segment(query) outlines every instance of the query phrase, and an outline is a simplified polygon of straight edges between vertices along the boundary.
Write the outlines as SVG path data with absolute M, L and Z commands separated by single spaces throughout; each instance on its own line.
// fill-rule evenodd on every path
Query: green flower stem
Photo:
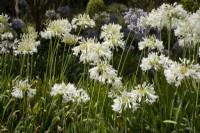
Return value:
M 131 48 L 131 46 L 134 40 L 134 38 L 132 39 L 127 52 L 124 60 L 122 66 L 120 73 L 120 77 L 121 76 L 124 68 L 125 63 Z
M 117 72 L 119 72 L 119 70 L 122 60 L 123 56 L 125 52 L 125 49 L 124 47 L 122 54 L 118 65 Z M 127 42 L 129 38 L 131 31 L 129 31 L 128 36 L 125 42 L 125 47 L 126 47 Z M 132 44 L 132 43 L 131 42 L 131 44 Z
M 22 75 L 22 74 L 25 62 L 25 56 L 27 55 L 19 55 L 23 57 L 21 57 L 22 59 L 20 68 L 20 72 L 19 76 L 21 79 Z
M 172 22 L 172 17 L 170 17 L 170 23 L 169 21 L 170 25 L 170 26 L 168 30 L 168 56 L 170 59 L 170 50 L 171 40 L 171 36 Z

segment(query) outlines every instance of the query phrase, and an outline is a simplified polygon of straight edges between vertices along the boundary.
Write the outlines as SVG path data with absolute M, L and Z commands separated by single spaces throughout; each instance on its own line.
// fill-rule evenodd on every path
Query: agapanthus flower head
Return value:
M 11 26 L 17 29 L 18 28 L 24 28 L 25 24 L 24 23 L 21 19 L 13 19 L 11 23 Z
M 36 41 L 37 35 L 38 37 L 37 32 L 32 32 L 30 33 L 24 34 L 22 35 L 20 40 L 16 40 L 15 43 L 17 43 L 17 47 L 15 49 L 14 47 L 14 52 L 16 55 L 19 54 L 32 54 L 37 52 L 37 46 L 40 45 L 40 41 Z
M 45 31 L 43 31 L 40 33 L 42 37 L 42 38 L 49 39 L 56 36 L 59 37 L 63 36 L 61 35 L 67 33 L 69 33 L 70 32 L 72 27 L 68 20 L 66 19 L 60 19 L 51 21 L 50 22 L 47 26 Z
M 76 29 L 78 28 L 76 27 L 79 27 L 83 29 L 90 27 L 91 27 L 91 28 L 95 26 L 95 21 L 94 20 L 90 18 L 88 14 L 78 14 L 80 15 L 76 16 L 73 18 L 71 23 L 73 28 Z
M 51 89 L 50 95 L 52 96 L 61 95 L 66 94 L 64 93 L 69 93 L 71 91 L 72 92 L 76 90 L 75 86 L 73 84 L 69 83 L 67 85 L 63 82 L 60 84 L 56 84 L 58 83 L 54 84 L 54 85 Z
M 4 40 L 0 42 L 0 54 L 5 53 L 10 53 L 10 52 L 15 45 L 13 41 L 11 40 Z
M 4 26 L 1 22 L 0 25 L 0 34 L 3 34 L 6 30 L 6 26 Z
M 133 110 L 133 111 L 137 109 L 138 105 L 136 102 L 137 98 L 136 100 L 137 96 L 133 93 L 129 93 L 131 92 L 122 91 L 120 95 L 116 95 L 113 101 L 114 102 L 112 106 L 111 104 L 112 108 L 113 111 L 121 113 L 122 111 L 128 108 Z
M 158 28 L 160 30 L 164 28 L 165 27 L 170 28 L 170 24 L 171 24 L 171 28 L 176 28 L 179 21 L 180 20 L 184 20 L 187 15 L 187 11 L 185 11 L 182 7 L 182 5 L 175 3 L 171 5 L 169 4 L 164 3 L 159 8 L 155 9 L 154 9 L 145 17 L 141 17 L 139 21 L 138 25 L 143 26 L 145 25 L 148 26 L 155 28 Z
M 95 21 L 100 21 L 98 20 L 102 21 L 107 22 L 110 20 L 110 14 L 104 11 L 97 14 L 96 12 L 93 18 Z
M 88 62 L 92 64 L 93 65 L 98 64 L 104 61 L 109 61 L 111 59 L 112 55 L 112 53 L 109 48 L 102 45 L 94 38 L 84 39 L 84 38 L 79 42 L 80 44 L 80 45 L 73 48 L 72 51 L 73 49 L 73 53 L 76 57 L 77 56 L 80 54 L 80 61 L 84 63 Z
M 142 62 L 140 66 L 143 71 L 151 70 L 153 68 L 157 71 L 161 69 L 165 68 L 172 64 L 172 61 L 167 57 L 166 57 L 162 54 L 158 55 L 160 54 L 153 52 L 151 53 L 150 54 L 149 52 L 148 57 L 142 59 Z
M 6 40 L 13 39 L 13 34 L 10 32 L 6 32 L 0 35 L 1 36 L 1 40 Z
M 3 14 L 3 12 L 0 16 L 0 23 L 8 23 L 9 18 L 7 14 Z
M 160 51 L 160 52 L 164 49 L 163 42 L 155 38 L 157 37 L 153 36 L 147 36 L 149 37 L 144 37 L 143 40 L 144 41 L 140 41 L 138 44 L 139 48 L 139 50 L 143 50 L 143 49 L 147 48 L 151 50 L 152 50 L 156 49 Z
M 62 14 L 69 14 L 70 12 L 70 8 L 67 4 L 66 6 L 62 6 L 57 9 L 57 13 L 58 12 Z
M 112 49 L 119 47 L 123 49 L 125 48 L 125 41 L 123 39 L 124 36 L 122 32 L 120 32 L 122 28 L 119 24 L 107 24 L 109 25 L 105 25 L 101 27 L 101 33 L 100 38 L 104 40 L 104 42 L 102 44 Z
M 174 32 L 175 34 L 175 36 L 177 36 L 179 44 L 182 47 L 187 47 L 189 48 L 195 46 L 199 41 L 200 43 L 200 39 L 197 39 L 200 38 L 200 35 L 198 38 L 197 36 L 199 35 L 195 33 L 194 29 L 198 28 L 197 27 L 193 27 L 192 24 L 193 20 L 191 20 L 191 16 L 188 16 L 185 20 L 181 21 L 179 21 L 179 25 L 178 23 L 177 27 Z
M 89 29 L 86 31 L 86 34 L 85 38 L 98 38 L 99 35 L 97 30 L 93 29 Z
M 194 64 L 194 62 L 186 59 L 180 59 L 180 63 L 178 62 L 174 62 L 169 66 L 166 68 L 165 68 L 164 72 L 166 79 L 169 84 L 175 84 L 176 87 L 177 85 L 177 87 L 181 85 L 182 80 L 186 78 L 192 78 L 196 80 L 200 80 L 200 68 L 199 64 Z
M 75 45 L 78 41 L 78 40 L 81 38 L 77 36 L 69 33 L 65 33 L 64 35 L 63 33 L 62 41 L 64 44 L 71 45 Z
M 137 84 L 139 85 L 135 86 L 135 89 L 131 91 L 133 92 L 131 93 L 135 93 L 137 96 L 138 103 L 139 102 L 143 101 L 142 100 L 142 98 L 144 98 L 144 102 L 147 103 L 151 103 L 155 102 L 158 97 L 156 94 L 156 91 L 155 93 L 153 85 L 146 82 L 142 83 L 144 84 Z
M 61 95 L 62 96 L 65 103 L 70 102 L 76 102 L 77 104 L 84 103 L 88 102 L 90 99 L 90 98 L 86 92 L 82 89 L 78 89 L 73 85 L 75 84 L 68 83 L 67 85 L 63 82 L 60 84 L 56 84 L 58 83 L 54 84 L 54 85 L 51 89 L 51 93 L 50 91 L 51 96 Z
M 60 14 L 55 12 L 55 10 L 53 9 L 51 10 L 47 10 L 45 14 L 45 16 L 46 16 L 50 19 L 59 19 L 60 18 Z
M 115 86 L 119 87 L 122 86 L 122 82 L 121 80 L 122 78 L 117 76 L 117 72 L 111 65 L 104 63 L 100 64 L 98 64 L 98 65 L 94 67 L 89 70 L 90 76 L 91 79 L 97 81 L 98 81 L 104 84 L 111 84 L 114 88 Z
M 126 23 L 129 30 L 132 31 L 138 31 L 139 29 L 137 27 L 137 23 L 138 19 L 142 16 L 145 16 L 143 17 L 147 16 L 147 13 L 142 10 L 144 9 L 140 9 L 134 8 L 135 9 L 131 8 L 130 8 L 128 12 L 125 12 L 124 19 L 125 19 L 125 23 Z
M 23 98 L 27 93 L 27 96 L 32 97 L 36 94 L 36 89 L 32 89 L 28 79 L 20 80 L 17 78 L 12 81 L 13 87 L 12 93 L 11 93 L 14 98 L 23 99 Z

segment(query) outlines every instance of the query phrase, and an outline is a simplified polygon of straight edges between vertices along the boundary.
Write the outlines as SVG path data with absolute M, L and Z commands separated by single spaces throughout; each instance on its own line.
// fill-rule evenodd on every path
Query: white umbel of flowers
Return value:
M 119 47 L 123 49 L 125 48 L 125 41 L 123 40 L 124 34 L 119 31 L 123 28 L 118 24 L 107 24 L 109 25 L 105 25 L 101 27 L 101 33 L 100 38 L 104 40 L 105 41 L 101 44 L 104 45 L 112 49 Z
M 165 27 L 170 28 L 170 22 L 172 26 L 171 28 L 176 28 L 178 23 L 179 23 L 179 20 L 184 20 L 187 16 L 187 11 L 184 10 L 182 6 L 182 5 L 175 3 L 172 5 L 164 3 L 159 8 L 155 9 L 154 9 L 146 16 L 142 16 L 138 22 L 138 26 L 140 27 L 145 26 L 149 26 L 154 28 L 163 29 Z
M 61 34 L 69 33 L 71 31 L 72 27 L 70 23 L 67 19 L 60 19 L 56 20 L 50 21 L 48 25 L 47 26 L 45 31 L 40 32 L 41 37 L 47 39 L 51 39 L 53 37 L 58 36 L 56 37 L 60 37 L 63 35 Z
M 124 91 L 122 92 L 121 92 L 119 96 L 117 94 L 113 101 L 114 102 L 113 105 L 111 105 L 113 111 L 120 113 L 124 110 L 128 108 L 133 110 L 133 111 L 137 109 L 138 104 L 136 102 L 137 98 L 136 100 L 137 97 L 136 94 Z
M 95 26 L 95 21 L 94 20 L 90 18 L 88 14 L 79 14 L 79 15 L 74 17 L 71 22 L 73 28 L 76 29 L 78 28 L 76 27 L 81 27 L 83 29 L 90 27 L 91 27 L 91 28 Z
M 155 102 L 158 97 L 156 94 L 156 91 L 155 93 L 153 85 L 146 82 L 142 83 L 144 84 L 138 84 L 135 88 L 135 89 L 130 92 L 135 93 L 136 93 L 138 102 L 141 102 L 142 100 L 142 98 L 144 98 L 144 102 L 147 103 L 151 103 Z
M 13 82 L 13 89 L 11 94 L 14 98 L 23 99 L 24 95 L 25 97 L 26 92 L 29 97 L 33 97 L 36 93 L 36 89 L 32 89 L 31 87 L 31 83 L 30 85 L 28 79 L 22 80 L 18 80 L 18 78 L 17 78 L 11 82 Z
M 40 45 L 40 41 L 36 41 L 37 36 L 37 32 L 30 32 L 32 33 L 23 34 L 20 40 L 17 40 L 14 42 L 18 44 L 16 45 L 18 46 L 14 47 L 14 52 L 16 55 L 21 54 L 30 54 L 37 53 L 37 46 Z
M 54 85 L 51 89 L 50 95 L 53 96 L 60 95 L 62 96 L 65 103 L 70 102 L 75 102 L 79 104 L 80 103 L 85 103 L 89 101 L 90 99 L 90 98 L 86 92 L 82 89 L 78 89 L 77 91 L 77 89 L 73 84 L 69 83 L 67 85 L 63 82 L 60 84 L 54 84 Z
M 110 65 L 105 63 L 101 63 L 103 64 L 100 64 L 94 67 L 89 70 L 90 76 L 90 78 L 96 81 L 98 81 L 104 84 L 112 84 L 114 88 L 115 87 L 121 87 L 122 85 L 121 79 L 122 79 L 121 77 L 117 77 L 117 71 Z
M 149 48 L 151 50 L 152 50 L 156 49 L 160 51 L 160 52 L 164 49 L 163 42 L 155 38 L 155 36 L 151 36 L 147 37 L 145 37 L 144 36 L 143 41 L 141 41 L 138 43 L 139 49 L 140 50 L 144 50 L 142 49 Z
M 73 49 L 73 53 L 76 57 L 77 56 L 80 54 L 80 61 L 84 63 L 88 62 L 92 64 L 93 65 L 99 64 L 103 61 L 109 61 L 111 59 L 112 55 L 112 53 L 109 48 L 102 45 L 98 42 L 97 42 L 95 38 L 92 38 L 88 39 L 83 39 L 79 42 L 80 44 L 80 45 L 73 48 L 72 51 Z
M 181 85 L 182 80 L 186 78 L 192 78 L 196 80 L 200 80 L 200 68 L 199 64 L 192 64 L 194 63 L 189 60 L 185 59 L 180 59 L 180 63 L 176 62 L 172 63 L 169 67 L 164 70 L 164 72 L 166 79 L 169 84 L 175 84 L 176 87 L 177 85 L 177 87 Z
M 148 56 L 148 57 L 142 59 L 142 61 L 140 65 L 140 66 L 142 70 L 142 71 L 146 71 L 152 69 L 150 68 L 154 68 L 156 71 L 160 69 L 168 67 L 171 63 L 172 65 L 172 61 L 170 60 L 169 59 L 169 58 L 164 56 L 163 54 L 159 55 L 157 54 L 159 53 L 151 52 L 153 53 L 149 53 Z

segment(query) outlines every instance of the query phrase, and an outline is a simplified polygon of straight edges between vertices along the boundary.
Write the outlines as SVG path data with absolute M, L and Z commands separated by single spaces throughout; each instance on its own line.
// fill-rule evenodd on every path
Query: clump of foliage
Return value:
M 183 5 L 186 10 L 194 12 L 195 11 L 199 9 L 200 5 L 200 1 L 196 0 L 181 0 L 181 2 L 179 3 L 183 4 Z
M 107 8 L 104 2 L 102 1 L 104 0 L 90 0 L 87 5 L 86 10 L 87 13 L 91 16 L 92 16 L 96 13 L 106 10 Z

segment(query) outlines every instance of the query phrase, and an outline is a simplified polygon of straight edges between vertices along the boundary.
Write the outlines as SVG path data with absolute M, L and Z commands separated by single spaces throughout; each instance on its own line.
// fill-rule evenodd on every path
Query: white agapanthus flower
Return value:
M 144 84 L 138 84 L 135 88 L 135 89 L 131 91 L 133 93 L 137 95 L 137 99 L 139 103 L 140 102 L 142 101 L 142 98 L 144 98 L 145 103 L 151 103 L 155 102 L 158 97 L 156 94 L 156 91 L 155 93 L 153 85 L 146 82 L 142 83 Z
M 41 37 L 47 39 L 49 39 L 56 36 L 59 37 L 63 36 L 62 35 L 62 34 L 69 33 L 71 31 L 72 27 L 70 23 L 67 19 L 60 19 L 51 21 L 50 22 L 47 26 L 45 31 L 40 32 Z
M 149 26 L 154 28 L 163 29 L 165 27 L 170 28 L 170 22 L 171 24 L 171 28 L 176 28 L 178 23 L 179 23 L 179 20 L 184 20 L 187 15 L 187 11 L 184 10 L 182 6 L 182 5 L 175 3 L 172 5 L 164 3 L 159 8 L 155 9 L 154 9 L 146 16 L 145 17 L 143 16 L 139 19 L 138 24 L 139 28 L 141 25 L 141 27 L 145 25 L 145 26 Z
M 0 23 L 7 23 L 9 19 L 8 15 L 7 14 L 3 14 L 3 12 L 0 16 Z
M 77 56 L 80 54 L 80 61 L 84 63 L 89 62 L 93 65 L 95 65 L 101 63 L 103 61 L 109 61 L 111 59 L 112 55 L 112 53 L 109 48 L 102 45 L 98 42 L 97 42 L 95 38 L 91 38 L 87 39 L 83 39 L 79 42 L 80 44 L 80 45 L 73 48 L 72 51 L 73 49 L 73 53 L 76 57 Z
M 20 40 L 16 40 L 15 43 L 17 43 L 17 45 L 14 49 L 14 52 L 16 55 L 21 54 L 32 54 L 37 52 L 37 46 L 40 45 L 40 41 L 36 41 L 37 36 L 37 32 L 30 32 L 32 33 L 23 34 Z
M 95 21 L 98 21 L 99 19 L 105 21 L 109 21 L 110 19 L 110 14 L 104 11 L 97 14 L 96 12 L 93 18 Z
M 91 27 L 91 28 L 95 26 L 95 21 L 94 20 L 90 18 L 88 14 L 78 14 L 80 15 L 76 16 L 73 18 L 71 23 L 73 28 L 76 29 L 78 28 L 76 27 L 81 27 L 83 29 L 90 27 Z
M 13 39 L 13 34 L 10 32 L 6 32 L 0 35 L 1 36 L 1 40 L 4 40 Z
M 140 66 L 142 70 L 142 71 L 146 71 L 152 69 L 150 68 L 154 68 L 156 71 L 161 69 L 164 68 L 168 67 L 172 62 L 173 61 L 169 60 L 169 58 L 164 56 L 163 54 L 159 55 L 157 54 L 159 53 L 151 52 L 153 53 L 149 53 L 148 56 L 148 57 L 142 59 L 141 65 Z
M 123 40 L 124 34 L 121 32 L 119 31 L 123 28 L 118 24 L 107 24 L 109 25 L 105 25 L 101 27 L 101 33 L 100 38 L 104 40 L 105 41 L 101 44 L 104 45 L 112 49 L 119 47 L 123 49 L 125 48 L 125 41 Z
M 174 30 L 175 36 L 177 36 L 179 43 L 180 46 L 189 47 L 193 46 L 195 45 L 191 45 L 194 44 L 196 43 L 195 37 L 194 39 L 194 34 L 195 34 L 193 30 L 193 28 L 190 21 L 189 22 L 190 17 L 188 15 L 187 19 L 184 20 L 179 22 L 176 29 Z
M 28 79 L 22 80 L 20 80 L 17 78 L 11 82 L 13 82 L 13 89 L 11 94 L 14 98 L 23 99 L 23 98 L 26 94 L 26 92 L 29 97 L 33 97 L 36 93 L 36 89 L 32 89 L 31 86 L 31 84 L 29 84 L 29 80 Z
M 186 78 L 192 78 L 198 80 L 200 80 L 200 68 L 199 64 L 192 64 L 194 63 L 189 60 L 185 59 L 180 59 L 181 62 L 180 63 L 176 62 L 174 62 L 167 68 L 165 68 L 164 72 L 166 79 L 169 84 L 175 84 L 176 87 L 177 85 L 177 87 L 181 85 L 182 80 Z
M 62 35 L 62 42 L 65 44 L 71 45 L 75 45 L 78 41 L 78 40 L 81 38 L 77 36 L 69 33 L 66 33 Z
M 6 26 L 4 26 L 1 22 L 0 25 L 0 34 L 3 34 L 6 30 Z
M 90 99 L 90 98 L 86 92 L 86 90 L 85 92 L 82 88 L 75 91 L 76 92 L 71 93 L 73 99 L 72 100 L 73 102 L 77 102 L 78 104 L 81 103 L 87 103 Z M 68 101 L 65 99 L 69 99 L 67 98 L 68 96 L 64 94 L 63 99 L 64 97 L 65 101 Z
M 94 67 L 89 70 L 90 76 L 90 78 L 96 81 L 102 82 L 104 84 L 112 84 L 114 88 L 115 87 L 119 87 L 122 86 L 121 78 L 122 80 L 122 78 L 117 76 L 117 71 L 110 65 L 105 63 L 101 63 L 103 64 L 100 64 Z
M 193 44 L 196 44 L 200 42 L 200 31 L 198 30 L 200 27 L 200 9 L 196 11 L 196 13 L 191 14 L 189 18 L 189 23 L 191 24 L 193 35 Z
M 155 36 L 151 36 L 149 37 L 144 37 L 142 42 L 141 40 L 138 44 L 139 48 L 139 50 L 143 50 L 143 49 L 147 48 L 151 50 L 152 50 L 156 49 L 160 51 L 160 52 L 164 49 L 163 42 L 157 39 L 156 38 Z
M 136 94 L 129 92 L 123 91 L 118 97 L 118 95 L 114 98 L 113 103 L 114 101 L 113 105 L 111 105 L 113 111 L 121 113 L 122 111 L 128 108 L 133 110 L 133 111 L 137 109 L 138 105 L 136 102 L 137 98 L 136 100 L 137 97 Z
M 89 101 L 90 99 L 90 98 L 86 92 L 82 89 L 78 89 L 77 91 L 77 89 L 73 84 L 69 83 L 67 85 L 63 82 L 60 84 L 54 84 L 54 85 L 51 89 L 50 95 L 52 96 L 61 95 L 63 98 L 64 102 L 75 102 L 79 104 L 80 103 L 85 103 Z

